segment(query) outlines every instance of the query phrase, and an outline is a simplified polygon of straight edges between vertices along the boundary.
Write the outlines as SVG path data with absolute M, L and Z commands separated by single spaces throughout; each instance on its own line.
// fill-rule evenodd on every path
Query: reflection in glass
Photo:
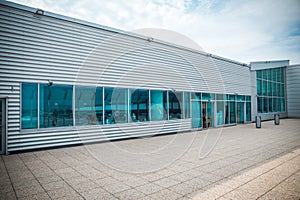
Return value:
M 104 91 L 104 103 L 105 101 L 104 108 L 104 116 L 105 124 L 125 123 L 128 122 L 128 113 L 127 115 L 128 109 L 128 94 L 127 89 L 115 88 L 105 88 Z
M 230 119 L 229 121 L 230 118 L 229 113 L 229 103 L 227 100 L 225 103 L 225 124 L 229 124 L 230 123 Z
M 182 92 L 171 92 L 170 90 L 169 95 L 169 118 L 170 120 L 175 119 L 182 119 L 182 108 L 183 96 Z
M 251 102 L 246 102 L 246 121 L 249 121 L 247 122 L 251 121 Z
M 224 101 L 218 101 L 217 104 L 217 114 L 216 118 L 217 122 L 217 125 L 223 125 L 224 123 Z
M 230 107 L 230 123 L 236 123 L 236 108 L 235 104 L 236 106 L 235 102 L 231 102 L 229 103 Z
M 190 93 L 186 92 L 184 92 L 184 106 L 185 118 L 190 118 Z
M 75 93 L 75 121 L 76 125 L 89 125 L 102 124 L 103 101 L 102 96 L 102 88 L 90 87 L 80 86 L 76 86 Z
M 68 85 L 55 85 L 49 86 L 46 84 L 41 84 L 40 87 L 40 127 L 43 128 L 49 127 L 53 127 L 72 126 L 73 124 L 72 101 L 73 87 Z
M 130 121 L 134 122 L 138 122 L 149 121 L 149 91 L 147 90 L 135 89 L 137 90 L 131 90 L 130 107 Z
M 37 104 L 38 99 L 37 94 L 38 96 L 38 86 L 37 84 L 29 83 L 23 83 L 22 86 L 22 118 L 21 116 L 22 124 L 22 129 L 24 129 L 37 128 L 38 118 L 38 102 Z
M 153 121 L 166 120 L 167 118 L 167 92 L 165 91 L 161 91 L 151 90 L 151 95 L 150 93 L 151 99 L 151 120 Z
M 244 102 L 238 102 L 237 105 L 237 123 L 244 123 Z
M 192 128 L 198 128 L 202 127 L 201 112 L 201 101 L 192 101 Z

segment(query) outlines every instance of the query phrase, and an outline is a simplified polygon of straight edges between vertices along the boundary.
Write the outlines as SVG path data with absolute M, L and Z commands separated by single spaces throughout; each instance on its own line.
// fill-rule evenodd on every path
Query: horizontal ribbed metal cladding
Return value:
M 300 95 L 300 65 L 295 65 L 291 66 L 288 66 L 286 69 L 287 97 L 287 109 L 288 117 L 293 117 L 300 118 L 300 103 L 299 99 Z
M 104 29 L 87 24 L 48 16 L 39 16 L 31 12 L 29 8 L 6 3 L 0 2 L 0 89 L 0 94 L 8 96 L 8 151 L 82 143 L 79 135 L 84 137 L 84 142 L 89 142 L 148 135 L 156 132 L 155 126 L 160 127 L 164 124 L 164 128 L 157 134 L 188 130 L 192 127 L 190 119 L 164 122 L 150 122 L 143 126 L 134 126 L 130 123 L 118 126 L 89 127 L 85 129 L 74 127 L 51 129 L 29 130 L 20 130 L 20 83 L 25 82 L 45 83 L 50 79 L 56 84 L 89 85 L 111 87 L 160 89 L 167 90 L 209 92 L 214 93 L 235 93 L 247 95 L 251 95 L 250 78 L 249 68 L 237 63 L 216 58 L 182 48 L 153 41 L 149 43 L 144 36 L 136 37 L 108 29 Z M 133 134 L 127 135 L 122 132 L 122 128 L 127 128 Z

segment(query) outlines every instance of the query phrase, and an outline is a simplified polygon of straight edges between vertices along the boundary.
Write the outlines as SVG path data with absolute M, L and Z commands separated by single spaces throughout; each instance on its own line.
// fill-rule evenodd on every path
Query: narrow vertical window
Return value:
M 38 116 L 38 101 L 37 97 L 38 93 L 38 86 L 37 84 L 29 83 L 23 83 L 22 86 L 22 118 L 21 116 L 22 129 L 28 129 L 37 128 Z
M 185 118 L 189 118 L 191 117 L 190 114 L 190 93 L 188 92 L 184 92 L 184 106 Z

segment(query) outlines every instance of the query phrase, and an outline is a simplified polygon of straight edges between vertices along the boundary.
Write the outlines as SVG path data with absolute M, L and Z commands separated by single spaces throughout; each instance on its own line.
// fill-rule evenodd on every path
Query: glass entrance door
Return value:
M 192 128 L 200 128 L 202 127 L 201 114 L 201 102 L 199 101 L 192 101 Z
M 5 123 L 6 125 L 5 120 L 5 101 L 4 99 L 0 99 L 0 154 L 4 154 L 5 152 Z
M 237 123 L 244 123 L 244 104 L 243 102 L 239 102 L 238 104 L 237 102 Z
M 214 121 L 214 106 L 213 102 L 202 102 L 202 127 L 205 128 L 213 127 Z

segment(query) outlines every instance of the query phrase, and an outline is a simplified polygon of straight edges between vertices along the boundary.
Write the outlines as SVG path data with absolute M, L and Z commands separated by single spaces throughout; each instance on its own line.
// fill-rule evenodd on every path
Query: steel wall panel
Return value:
M 21 116 L 20 105 L 20 82 L 45 83 L 50 80 L 57 84 L 87 85 L 96 86 L 130 88 L 139 88 L 220 93 L 251 95 L 250 69 L 244 64 L 194 50 L 155 40 L 151 42 L 147 41 L 147 37 L 124 32 L 61 16 L 46 12 L 44 16 L 38 16 L 33 13 L 35 9 L 11 3 L 0 1 L 0 96 L 8 96 L 8 151 L 13 151 L 65 145 L 141 136 L 153 135 L 153 133 L 163 134 L 173 132 L 191 130 L 191 119 L 161 122 L 149 122 L 144 125 L 122 124 L 115 126 L 70 127 L 64 128 L 32 130 L 20 130 L 20 120 Z M 122 130 L 129 130 L 130 134 L 122 132 Z

